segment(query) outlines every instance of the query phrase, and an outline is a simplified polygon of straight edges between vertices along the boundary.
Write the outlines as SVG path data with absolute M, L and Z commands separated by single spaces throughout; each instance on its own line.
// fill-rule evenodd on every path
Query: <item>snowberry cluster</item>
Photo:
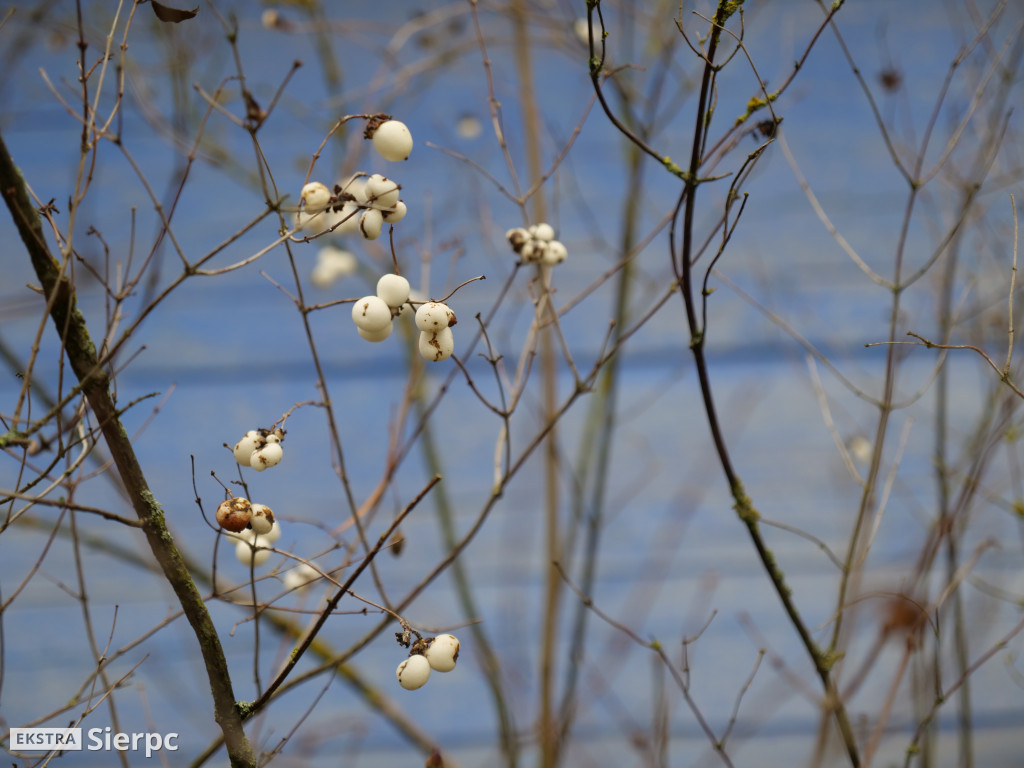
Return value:
M 245 565 L 260 565 L 271 555 L 267 547 L 280 538 L 281 530 L 274 517 L 272 510 L 266 505 L 252 503 L 244 497 L 232 497 L 222 502 L 217 508 L 216 517 L 218 524 L 237 540 L 236 547 L 236 557 Z
M 393 320 L 400 315 L 410 296 L 410 286 L 407 279 L 397 274 L 385 274 L 378 280 L 376 295 L 368 295 L 355 302 L 352 309 L 352 318 L 361 337 L 367 341 L 379 342 L 389 337 L 393 329 Z
M 526 228 L 519 227 L 508 230 L 506 237 L 514 252 L 520 255 L 523 261 L 527 263 L 541 263 L 552 266 L 563 262 L 567 256 L 567 249 L 562 243 L 554 238 L 554 230 L 550 224 L 542 222 Z
M 283 450 L 281 444 L 285 434 L 283 429 L 278 428 L 273 430 L 250 430 L 234 447 L 233 452 L 236 462 L 243 466 L 248 466 L 257 471 L 262 471 L 279 463 L 283 456 Z
M 433 638 L 427 638 L 416 643 L 410 656 L 401 662 L 396 671 L 397 680 L 402 687 L 408 690 L 415 690 L 426 684 L 432 671 L 444 673 L 455 669 L 461 644 L 453 634 L 443 634 Z
M 384 223 L 393 224 L 405 217 L 407 210 L 405 203 L 399 199 L 401 186 L 396 182 L 379 174 L 367 176 L 361 174 L 351 178 L 345 185 L 335 185 L 333 191 L 319 181 L 306 183 L 301 192 L 302 210 L 296 215 L 296 228 L 310 231 L 319 231 L 330 229 L 340 234 L 358 232 L 364 239 L 375 240 L 382 234 Z
M 361 337 L 372 342 L 382 341 L 392 334 L 394 319 L 402 315 L 410 305 L 410 287 L 407 279 L 397 274 L 385 274 L 378 280 L 376 295 L 365 296 L 353 303 L 352 318 Z M 420 305 L 415 312 L 415 322 L 420 333 L 418 347 L 420 355 L 430 361 L 441 361 L 450 357 L 454 349 L 454 340 L 451 328 L 457 322 L 454 312 L 444 303 L 428 301 Z
M 333 191 L 320 181 L 309 182 L 302 188 L 300 198 L 301 208 L 296 216 L 295 225 L 297 230 L 318 231 L 330 230 L 339 234 L 359 234 L 367 240 L 375 240 L 381 235 L 385 223 L 393 225 L 405 217 L 407 210 L 405 203 L 399 199 L 401 186 L 396 182 L 380 174 L 358 173 L 342 185 L 335 185 Z M 388 161 L 398 161 L 407 159 L 412 150 L 413 140 L 408 128 L 399 121 L 375 117 L 370 120 L 364 135 L 372 141 L 379 154 Z

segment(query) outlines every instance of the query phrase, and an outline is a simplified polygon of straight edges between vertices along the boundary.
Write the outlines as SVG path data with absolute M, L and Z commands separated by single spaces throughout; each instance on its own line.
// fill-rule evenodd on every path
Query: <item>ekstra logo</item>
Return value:
M 15 751 L 40 751 L 44 752 L 55 751 L 82 751 L 82 728 L 12 728 L 10 732 L 10 750 Z
M 15 752 L 41 752 L 80 751 L 84 749 L 91 751 L 144 751 L 147 758 L 151 757 L 153 753 L 162 749 L 177 751 L 178 733 L 163 734 L 155 733 L 130 733 L 112 732 L 109 727 L 89 729 L 84 742 L 82 728 L 12 728 L 10 732 L 10 751 Z

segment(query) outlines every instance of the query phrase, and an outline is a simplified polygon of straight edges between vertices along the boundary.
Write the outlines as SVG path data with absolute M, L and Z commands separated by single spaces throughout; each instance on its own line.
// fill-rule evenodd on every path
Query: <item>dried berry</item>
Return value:
M 227 531 L 236 532 L 242 531 L 249 525 L 253 512 L 252 506 L 248 499 L 241 497 L 234 497 L 221 502 L 217 509 L 216 516 L 218 524 Z

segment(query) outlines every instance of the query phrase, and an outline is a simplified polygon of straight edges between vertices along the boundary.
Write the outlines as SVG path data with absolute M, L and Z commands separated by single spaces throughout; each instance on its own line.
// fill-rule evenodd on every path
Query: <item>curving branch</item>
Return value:
M 241 715 L 236 706 L 229 670 L 215 626 L 165 523 L 163 511 L 151 492 L 128 436 L 123 426 L 112 394 L 109 374 L 98 362 L 96 349 L 83 316 L 78 308 L 75 287 L 64 271 L 65 267 L 53 257 L 44 237 L 41 218 L 31 201 L 23 178 L 14 163 L 0 134 L 0 192 L 16 225 L 48 302 L 49 310 L 71 367 L 92 410 L 156 561 L 173 589 L 198 641 L 206 668 L 214 703 L 215 718 L 223 733 L 231 765 L 240 768 L 255 768 L 256 760 L 243 728 Z

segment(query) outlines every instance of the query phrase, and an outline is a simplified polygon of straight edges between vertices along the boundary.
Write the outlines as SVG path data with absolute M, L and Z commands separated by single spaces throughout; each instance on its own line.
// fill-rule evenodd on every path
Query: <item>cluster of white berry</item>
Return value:
M 418 642 L 411 655 L 400 663 L 396 671 L 397 680 L 402 687 L 408 690 L 415 690 L 425 685 L 429 678 L 432 670 L 443 673 L 451 671 L 455 668 L 461 644 L 453 634 L 443 634 L 433 638 L 428 638 Z
M 218 524 L 236 540 L 236 557 L 245 565 L 261 565 L 270 555 L 269 547 L 281 536 L 281 530 L 270 508 L 262 504 L 255 504 L 243 497 L 231 497 L 222 502 L 217 508 L 216 517 Z M 250 430 L 233 447 L 233 455 L 237 463 L 260 472 L 278 464 L 283 457 L 282 441 L 286 433 L 282 428 Z
M 281 443 L 285 434 L 283 429 L 278 428 L 273 430 L 249 430 L 234 447 L 233 452 L 236 462 L 243 466 L 248 466 L 257 471 L 262 471 L 279 463 L 283 457 L 283 450 Z
M 457 321 L 454 313 L 446 304 L 438 302 L 426 302 L 417 309 L 415 316 L 415 323 L 419 331 L 418 348 L 419 353 L 425 360 L 437 362 L 445 360 L 451 356 L 454 350 L 454 339 L 451 327 L 455 325 Z
M 354 303 L 352 310 L 352 318 L 361 337 L 367 341 L 376 342 L 382 341 L 392 334 L 394 319 L 405 313 L 410 305 L 410 286 L 407 279 L 397 274 L 385 274 L 378 280 L 376 295 L 365 296 Z M 430 361 L 441 361 L 450 357 L 454 349 L 454 340 L 451 328 L 457 321 L 454 313 L 446 304 L 429 301 L 420 304 L 415 313 L 415 322 L 420 333 L 418 347 L 420 355 Z
M 216 517 L 218 524 L 236 540 L 236 558 L 245 565 L 260 566 L 270 557 L 269 547 L 281 537 L 281 529 L 274 517 L 272 510 L 266 505 L 252 503 L 244 497 L 232 497 L 222 502 L 217 508 Z
M 397 274 L 385 274 L 378 280 L 376 295 L 365 296 L 354 303 L 352 310 L 352 318 L 361 337 L 367 341 L 379 342 L 389 337 L 393 331 L 393 319 L 401 315 L 410 295 L 410 286 L 407 279 Z
M 385 223 L 393 224 L 405 217 L 407 210 L 405 203 L 399 199 L 401 186 L 396 182 L 380 174 L 357 173 L 344 184 L 336 185 L 331 189 L 320 181 L 313 181 L 304 185 L 300 193 L 301 210 L 296 214 L 295 229 L 320 232 L 330 230 L 338 234 L 358 233 L 367 240 L 375 240 L 381 235 Z M 373 118 L 368 123 L 364 137 L 371 139 L 378 153 L 387 161 L 399 161 L 407 159 L 413 147 L 412 135 L 401 121 Z
M 519 227 L 508 230 L 506 237 L 514 252 L 520 255 L 525 263 L 541 263 L 552 266 L 563 262 L 567 256 L 567 249 L 562 243 L 554 238 L 554 228 L 544 221 L 526 228 Z

